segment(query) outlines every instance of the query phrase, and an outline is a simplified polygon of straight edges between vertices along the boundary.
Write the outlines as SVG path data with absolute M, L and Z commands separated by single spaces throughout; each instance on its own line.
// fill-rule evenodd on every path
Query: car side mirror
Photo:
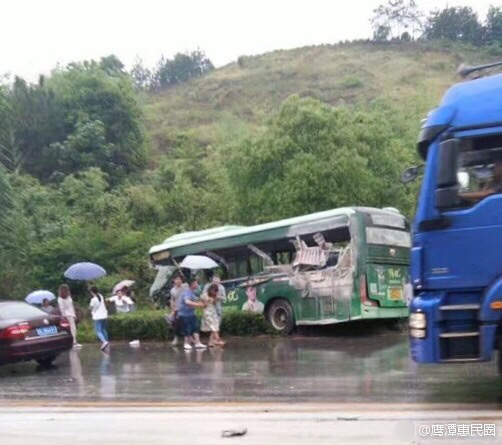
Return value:
M 413 182 L 422 172 L 424 167 L 423 163 L 422 165 L 409 167 L 409 168 L 404 171 L 401 175 L 400 180 L 403 184 L 407 184 Z
M 459 204 L 458 189 L 458 179 L 457 175 L 458 167 L 458 161 L 460 150 L 460 141 L 457 139 L 449 139 L 444 141 L 439 145 L 438 162 L 438 166 L 436 180 L 437 185 L 436 194 L 436 207 L 440 210 L 451 208 Z

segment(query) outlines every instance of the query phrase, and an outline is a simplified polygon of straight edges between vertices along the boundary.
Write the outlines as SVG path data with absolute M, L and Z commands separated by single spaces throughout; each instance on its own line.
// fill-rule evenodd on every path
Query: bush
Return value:
M 339 83 L 340 87 L 345 89 L 356 88 L 362 87 L 364 84 L 362 80 L 356 77 L 352 76 L 347 76 Z
M 107 325 L 110 339 L 114 341 L 129 341 L 136 339 L 147 341 L 165 341 L 170 334 L 164 318 L 166 311 L 142 310 L 127 314 L 116 314 L 109 317 Z M 274 332 L 263 315 L 233 310 L 229 310 L 224 312 L 221 328 L 222 335 L 239 336 L 251 336 L 267 334 L 271 334 Z M 92 321 L 86 320 L 78 325 L 78 342 L 85 343 L 97 341 L 93 328 Z
M 88 320 L 78 323 L 77 330 L 78 328 L 77 334 L 77 338 L 79 343 L 87 343 L 96 342 L 97 340 L 93 327 L 92 322 Z
M 238 63 L 239 68 L 244 68 L 247 63 L 249 57 L 242 55 L 240 56 L 239 56 L 237 60 L 237 65 Z
M 220 327 L 222 335 L 241 336 L 253 336 L 267 334 L 271 334 L 275 333 L 263 315 L 249 312 L 244 312 L 237 310 L 229 310 L 224 312 L 222 322 Z

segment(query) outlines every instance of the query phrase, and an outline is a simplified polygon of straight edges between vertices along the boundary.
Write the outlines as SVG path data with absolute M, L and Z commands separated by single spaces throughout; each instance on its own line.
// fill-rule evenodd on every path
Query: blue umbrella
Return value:
M 54 294 L 52 292 L 45 290 L 36 290 L 38 291 L 34 291 L 27 295 L 25 299 L 26 302 L 30 304 L 42 304 L 42 303 L 44 299 L 48 299 L 50 301 L 54 300 L 56 298 Z
M 88 281 L 97 279 L 102 277 L 106 275 L 105 269 L 98 265 L 93 263 L 87 262 L 83 262 L 81 263 L 77 263 L 71 266 L 65 271 L 64 276 L 69 279 L 73 280 Z

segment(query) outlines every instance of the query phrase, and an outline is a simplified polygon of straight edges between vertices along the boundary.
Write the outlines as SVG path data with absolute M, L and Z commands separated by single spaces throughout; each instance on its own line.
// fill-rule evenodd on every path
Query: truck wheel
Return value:
M 36 359 L 36 362 L 42 367 L 50 367 L 55 360 L 56 358 L 55 354 L 54 356 L 45 357 L 40 359 Z
M 277 299 L 272 302 L 267 311 L 267 318 L 272 327 L 278 332 L 282 334 L 286 335 L 290 334 L 293 330 L 295 326 L 295 321 L 293 309 L 288 301 L 284 299 Z

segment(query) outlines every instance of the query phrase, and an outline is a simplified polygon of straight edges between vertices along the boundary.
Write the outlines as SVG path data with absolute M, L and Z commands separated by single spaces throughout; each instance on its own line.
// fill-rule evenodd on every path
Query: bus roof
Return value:
M 244 226 L 232 225 L 224 225 L 226 226 L 221 226 L 213 228 L 198 231 L 194 231 L 184 232 L 180 234 L 173 235 L 165 240 L 164 243 L 170 243 L 176 241 L 182 241 L 180 240 L 186 241 L 193 238 L 197 238 L 223 232 L 227 232 L 235 229 L 244 228 Z
M 179 234 L 166 239 L 162 244 L 152 247 L 148 253 L 154 258 L 160 253 L 169 252 L 171 257 L 177 257 L 182 255 L 195 254 L 206 251 L 230 248 L 241 245 L 264 242 L 276 239 L 331 229 L 348 225 L 350 216 L 358 211 L 383 213 L 395 215 L 395 212 L 375 208 L 345 207 L 286 219 L 253 226 L 223 226 L 211 229 Z M 162 259 L 168 258 L 162 255 Z

